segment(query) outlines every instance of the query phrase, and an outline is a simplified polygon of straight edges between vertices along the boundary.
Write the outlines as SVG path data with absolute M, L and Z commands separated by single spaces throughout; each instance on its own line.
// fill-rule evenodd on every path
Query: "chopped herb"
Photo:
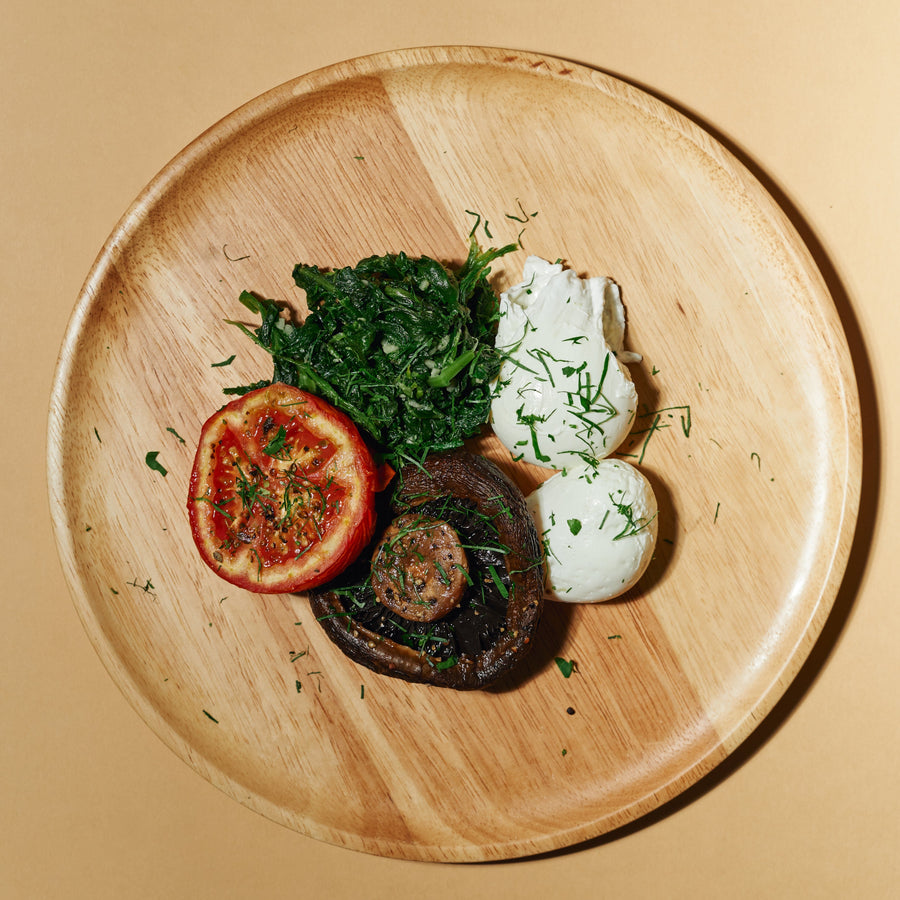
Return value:
M 574 660 L 566 660 L 560 657 L 556 657 L 555 662 L 564 677 L 568 679 L 576 668 L 576 664 Z
M 714 524 L 717 520 L 719 515 L 720 507 L 721 503 L 717 503 L 716 506 L 714 517 Z
M 569 518 L 567 522 L 569 529 L 572 535 L 576 535 L 580 532 L 582 528 L 582 523 L 580 519 L 574 518 Z
M 136 577 L 130 582 L 128 582 L 129 585 L 140 589 L 145 593 L 150 593 L 156 588 L 149 577 L 143 585 L 138 583 Z
M 166 430 L 172 434 L 177 438 L 180 443 L 185 443 L 185 439 L 179 435 L 175 429 L 171 427 L 167 427 Z
M 618 501 L 612 493 L 608 495 L 612 505 L 625 520 L 625 524 L 620 531 L 612 538 L 615 541 L 636 535 L 649 526 L 656 517 L 656 513 L 648 519 L 641 517 L 635 518 L 634 511 L 632 505 L 621 502 L 623 492 L 619 491 L 620 498 Z
M 434 665 L 436 670 L 444 670 L 452 667 L 457 664 L 458 660 L 456 656 L 451 656 L 446 659 L 435 663 Z
M 96 427 L 94 427 L 93 430 L 95 436 L 98 442 L 98 443 L 102 443 L 100 436 Z
M 610 640 L 618 639 L 622 639 L 622 636 L 619 634 L 608 635 L 607 639 Z
M 645 411 L 637 415 L 635 419 L 644 419 L 653 417 L 650 425 L 646 428 L 632 430 L 630 437 L 632 446 L 640 442 L 640 453 L 622 453 L 618 455 L 636 457 L 639 464 L 643 463 L 647 448 L 653 435 L 663 429 L 670 427 L 670 423 L 661 422 L 664 413 L 668 419 L 673 419 L 676 413 L 680 414 L 681 425 L 684 436 L 689 439 L 692 425 L 691 418 L 691 409 L 689 405 L 676 406 L 649 411 Z
M 232 354 L 231 356 L 224 360 L 211 364 L 211 367 L 226 367 L 231 365 L 236 358 L 236 354 Z
M 750 455 L 751 462 L 755 458 L 757 462 L 758 470 L 761 470 L 761 459 L 758 453 L 752 452 Z
M 364 684 L 360 686 L 360 699 L 364 699 L 365 697 L 365 686 Z
M 538 212 L 530 213 L 526 212 L 520 200 L 517 197 L 516 202 L 518 207 L 519 215 L 506 214 L 506 218 L 522 223 L 528 224 L 529 219 L 534 218 L 538 215 Z
M 302 684 L 300 680 L 295 680 L 295 686 L 297 694 L 302 692 Z
M 563 756 L 566 756 L 568 751 L 566 750 L 568 749 L 563 748 L 561 752 L 562 757 Z
M 249 255 L 245 255 L 237 257 L 230 257 L 226 250 L 227 244 L 224 244 L 222 248 L 223 255 L 230 261 L 239 261 L 249 259 Z
M 280 425 L 274 437 L 266 445 L 263 449 L 263 452 L 270 457 L 277 458 L 284 450 L 286 445 L 287 435 L 286 429 L 284 425 Z
M 204 715 L 208 718 L 213 722 L 217 724 L 219 724 L 219 720 L 212 715 L 207 711 L 204 708 L 202 711 Z
M 158 460 L 159 451 L 149 451 L 145 457 L 145 464 L 151 469 L 160 473 L 164 478 L 167 474 L 167 470 Z
M 489 565 L 488 570 L 491 576 L 493 582 L 501 596 L 505 599 L 508 599 L 509 593 L 508 588 L 503 583 L 494 565 Z

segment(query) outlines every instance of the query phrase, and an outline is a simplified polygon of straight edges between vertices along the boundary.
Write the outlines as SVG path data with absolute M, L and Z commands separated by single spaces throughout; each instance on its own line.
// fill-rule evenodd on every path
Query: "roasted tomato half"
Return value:
M 325 583 L 352 562 L 371 539 L 375 525 L 376 468 L 371 453 L 350 418 L 322 399 L 296 388 L 276 383 L 249 393 L 233 401 L 209 418 L 202 428 L 191 477 L 188 509 L 193 537 L 203 559 L 220 577 L 251 592 L 266 593 L 302 591 Z

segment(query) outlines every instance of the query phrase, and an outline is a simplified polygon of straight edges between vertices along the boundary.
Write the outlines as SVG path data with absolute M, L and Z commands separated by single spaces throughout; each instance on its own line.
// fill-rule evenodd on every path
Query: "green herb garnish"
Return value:
M 555 662 L 564 677 L 569 679 L 576 667 L 576 664 L 574 660 L 566 660 L 560 657 L 556 657 Z
M 283 453 L 286 444 L 287 436 L 285 425 L 280 425 L 275 435 L 263 448 L 263 452 L 270 457 L 276 458 Z
M 164 478 L 167 474 L 167 470 L 158 460 L 159 451 L 151 451 L 146 454 L 145 459 L 146 465 L 151 469 L 160 473 Z

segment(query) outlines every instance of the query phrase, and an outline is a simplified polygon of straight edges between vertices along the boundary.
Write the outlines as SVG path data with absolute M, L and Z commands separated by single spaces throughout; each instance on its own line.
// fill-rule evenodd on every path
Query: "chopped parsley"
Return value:
M 569 678 L 576 669 L 576 664 L 574 660 L 566 660 L 560 657 L 556 657 L 555 662 L 560 671 L 565 678 Z
M 145 463 L 150 469 L 160 473 L 164 478 L 167 474 L 167 470 L 158 460 L 159 451 L 149 451 L 145 457 Z

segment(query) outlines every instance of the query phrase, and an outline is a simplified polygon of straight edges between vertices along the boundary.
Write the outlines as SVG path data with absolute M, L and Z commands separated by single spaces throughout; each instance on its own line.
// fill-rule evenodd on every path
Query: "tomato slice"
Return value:
M 379 477 L 371 454 L 352 421 L 328 402 L 297 388 L 278 383 L 253 391 L 229 403 L 207 420 L 202 429 L 191 476 L 188 509 L 193 538 L 203 559 L 220 577 L 251 592 L 268 593 L 302 591 L 325 583 L 352 562 L 371 539 L 375 526 L 375 493 Z

